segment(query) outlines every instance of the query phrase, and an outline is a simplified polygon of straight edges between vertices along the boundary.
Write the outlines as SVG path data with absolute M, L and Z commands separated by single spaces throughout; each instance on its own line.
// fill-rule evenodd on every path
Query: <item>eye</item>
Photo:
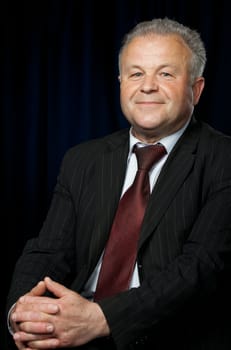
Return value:
M 139 78 L 143 76 L 143 73 L 141 72 L 137 72 L 133 73 L 129 76 L 134 79 Z
M 170 73 L 166 72 L 161 72 L 161 76 L 166 77 L 172 77 L 172 75 Z

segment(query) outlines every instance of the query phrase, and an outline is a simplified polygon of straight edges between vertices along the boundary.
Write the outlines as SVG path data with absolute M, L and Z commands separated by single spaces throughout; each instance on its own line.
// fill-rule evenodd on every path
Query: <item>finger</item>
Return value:
M 15 344 L 18 350 L 27 350 L 26 345 L 25 346 L 22 342 L 18 341 L 15 341 Z
M 18 342 L 24 343 L 24 344 L 29 342 L 27 341 L 32 341 L 43 340 L 53 338 L 55 337 L 50 334 L 43 334 L 29 333 L 21 331 L 16 333 L 13 336 L 14 340 Z
M 22 311 L 26 311 L 31 310 L 29 311 L 43 312 L 51 314 L 55 314 L 59 311 L 59 307 L 55 299 L 44 297 L 38 297 L 24 296 L 19 299 L 19 300 L 17 307 L 13 313 Z
M 54 281 L 49 277 L 45 277 L 44 281 L 46 285 L 47 290 L 48 290 L 53 293 L 56 297 L 60 298 L 66 295 L 66 294 L 71 291 L 65 287 L 59 283 L 58 283 Z
M 50 338 L 48 339 L 41 340 L 29 341 L 27 344 L 28 348 L 24 349 L 27 350 L 29 350 L 29 348 L 34 349 L 53 349 L 59 347 L 60 343 L 60 341 L 56 338 Z
M 18 311 L 13 313 L 11 317 L 13 323 L 30 321 L 33 322 L 46 322 L 50 316 L 49 316 L 50 314 L 43 312 L 42 312 L 30 310 L 28 311 Z
M 42 281 L 38 282 L 38 283 L 34 288 L 33 287 L 29 293 L 26 294 L 29 295 L 33 295 L 31 296 L 35 295 L 34 296 L 44 295 L 44 294 L 46 291 L 46 286 L 44 282 L 45 281 Z
M 15 332 L 15 334 L 22 332 L 24 332 L 28 334 L 35 334 L 39 335 L 43 334 L 50 335 L 54 330 L 54 325 L 50 322 L 43 322 L 39 321 L 37 322 L 27 321 L 25 322 L 20 322 L 19 325 L 18 331 Z

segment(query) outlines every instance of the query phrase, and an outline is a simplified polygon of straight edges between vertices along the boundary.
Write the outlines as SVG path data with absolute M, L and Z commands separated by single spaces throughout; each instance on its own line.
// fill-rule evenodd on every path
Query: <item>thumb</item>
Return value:
M 46 289 L 53 293 L 55 296 L 60 298 L 66 295 L 69 290 L 61 284 L 52 280 L 50 277 L 45 277 L 44 281 L 45 283 Z
M 41 282 L 38 282 L 36 286 L 31 289 L 27 294 L 33 296 L 42 296 L 46 291 L 46 285 L 44 281 L 39 281 Z

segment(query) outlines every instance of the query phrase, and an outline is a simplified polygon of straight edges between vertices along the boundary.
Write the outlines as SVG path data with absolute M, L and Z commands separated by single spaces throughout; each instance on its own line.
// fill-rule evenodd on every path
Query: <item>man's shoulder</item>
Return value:
M 214 126 L 212 124 L 202 120 L 200 120 L 193 118 L 193 119 L 188 129 L 190 135 L 191 133 L 194 138 L 195 135 L 199 136 L 200 140 L 205 142 L 208 143 L 215 143 L 219 142 L 229 144 L 231 145 L 231 135 L 225 133 Z
M 224 145 L 230 148 L 231 146 L 231 135 L 228 134 L 205 122 L 200 122 L 201 126 L 201 132 L 202 136 L 201 139 L 208 143 L 213 143 L 217 144 L 217 147 Z
M 84 157 L 93 157 L 101 154 L 105 152 L 109 152 L 119 147 L 123 147 L 128 143 L 129 137 L 129 128 L 125 128 L 100 137 L 84 141 L 80 143 L 75 145 L 67 150 L 65 154 L 65 157 L 72 158 L 84 154 Z

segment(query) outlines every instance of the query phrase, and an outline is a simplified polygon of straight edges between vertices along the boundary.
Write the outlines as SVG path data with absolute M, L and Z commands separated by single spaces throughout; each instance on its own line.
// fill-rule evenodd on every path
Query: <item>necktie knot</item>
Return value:
M 157 144 L 148 146 L 141 147 L 137 147 L 136 144 L 134 148 L 134 152 L 136 155 L 137 159 L 138 169 L 143 170 L 149 171 L 154 163 L 161 159 L 166 152 L 166 150 L 164 146 L 160 144 Z

